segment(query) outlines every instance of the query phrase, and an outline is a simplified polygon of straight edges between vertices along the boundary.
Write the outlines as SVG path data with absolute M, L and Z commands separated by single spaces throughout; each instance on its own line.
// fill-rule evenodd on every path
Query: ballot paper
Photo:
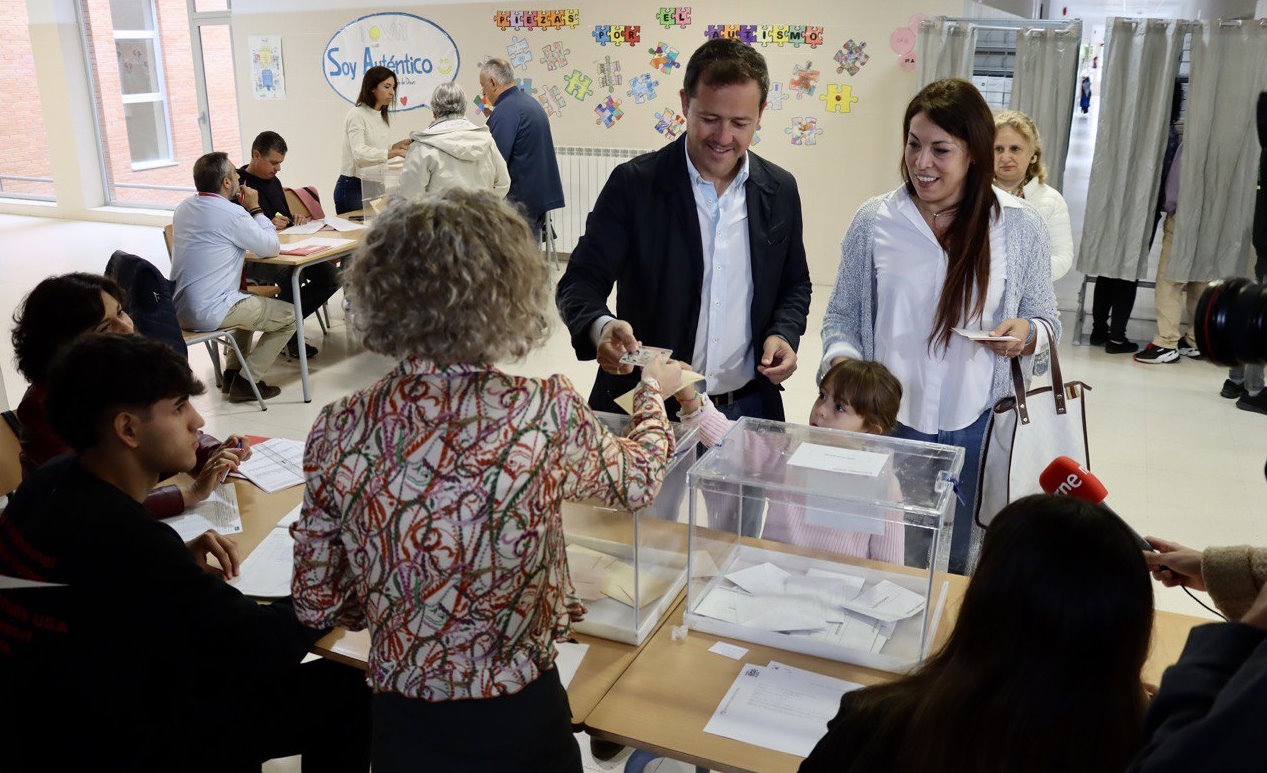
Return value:
M 592 601 L 602 597 L 610 598 L 632 607 L 644 607 L 660 599 L 667 591 L 673 579 L 646 568 L 635 577 L 634 566 L 630 563 L 610 555 L 574 544 L 566 547 L 569 570 L 577 595 L 582 601 Z
M 649 364 L 659 357 L 668 360 L 672 355 L 671 350 L 657 347 L 645 346 L 634 352 L 626 352 L 620 359 L 620 363 L 641 367 L 645 366 Z
M 230 483 L 218 486 L 207 499 L 188 508 L 180 515 L 163 521 L 175 530 L 184 542 L 189 542 L 208 530 L 212 530 L 224 535 L 241 533 L 243 528 L 234 485 Z
M 574 677 L 589 647 L 587 644 L 572 642 L 555 642 L 556 655 L 555 664 L 562 686 L 566 689 Z
M 777 594 L 782 593 L 785 582 L 791 575 L 785 570 L 769 562 L 765 562 L 726 574 L 725 578 L 751 594 Z
M 280 598 L 290 595 L 294 563 L 294 543 L 288 527 L 280 525 L 270 530 L 268 534 L 241 564 L 239 575 L 228 582 L 245 595 L 258 598 Z
M 325 225 L 330 227 L 337 231 L 342 232 L 360 230 L 366 228 L 365 224 L 356 222 L 343 218 L 335 216 L 327 216 L 323 221 Z
M 304 442 L 280 438 L 273 438 L 252 446 L 252 456 L 240 463 L 237 472 L 267 493 L 272 493 L 304 483 L 303 470 Z
M 990 335 L 989 331 L 981 330 L 958 328 L 952 328 L 953 332 L 967 338 L 972 341 L 981 342 L 1013 342 L 1021 340 L 1013 336 L 994 336 Z
M 799 756 L 806 757 L 826 731 L 826 724 L 837 712 L 841 696 L 848 691 L 859 689 L 862 685 L 772 663 L 766 667 L 746 663 L 703 730 L 709 733 Z
M 614 398 L 613 402 L 627 414 L 632 415 L 634 411 L 633 406 L 633 400 L 636 388 Z M 681 375 L 681 382 L 683 386 L 705 380 L 705 376 L 696 372 L 684 368 Z
M 889 454 L 870 452 L 812 443 L 801 443 L 789 458 L 787 464 L 819 470 L 872 477 L 878 476 L 890 458 Z
M 303 225 L 293 225 L 281 231 L 280 235 L 308 235 L 313 234 L 321 230 L 325 225 L 324 220 L 318 219 L 309 221 L 309 222 Z
M 844 608 L 881 621 L 897 621 L 913 616 L 922 610 L 925 602 L 924 597 L 917 593 L 887 580 L 884 580 L 858 594 L 854 599 L 844 602 Z

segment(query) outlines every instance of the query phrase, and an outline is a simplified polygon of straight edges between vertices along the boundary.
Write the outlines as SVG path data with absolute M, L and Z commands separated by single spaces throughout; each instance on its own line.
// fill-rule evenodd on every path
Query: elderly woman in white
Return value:
M 1047 172 L 1041 158 L 1042 148 L 1039 133 L 1031 117 L 1018 111 L 1006 110 L 995 115 L 994 172 L 996 185 L 1033 206 L 1046 221 L 1051 240 L 1053 281 L 1065 275 L 1073 265 L 1074 249 L 1068 207 L 1060 192 L 1046 184 Z
M 430 106 L 435 120 L 424 130 L 414 132 L 401 174 L 399 194 L 405 198 L 416 199 L 428 194 L 455 187 L 488 190 L 503 198 L 509 190 L 510 182 L 507 166 L 487 127 L 475 124 L 465 118 L 466 97 L 462 89 L 453 82 L 438 85 L 432 94 Z

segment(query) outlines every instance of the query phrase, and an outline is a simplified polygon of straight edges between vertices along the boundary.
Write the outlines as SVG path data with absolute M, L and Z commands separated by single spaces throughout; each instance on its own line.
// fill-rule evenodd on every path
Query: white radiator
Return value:
M 559 253 L 570 253 L 585 230 L 586 220 L 613 169 L 624 161 L 647 152 L 647 150 L 557 146 L 555 150 L 564 192 L 565 208 L 550 212 L 550 218 L 556 232 L 555 247 Z

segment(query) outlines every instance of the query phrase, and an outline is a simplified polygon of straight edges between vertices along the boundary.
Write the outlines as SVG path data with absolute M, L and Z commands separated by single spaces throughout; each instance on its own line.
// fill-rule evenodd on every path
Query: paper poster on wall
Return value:
M 607 96 L 604 101 L 595 107 L 595 113 L 599 116 L 596 123 L 600 124 L 609 129 L 624 116 L 624 112 L 619 108 L 623 101 Z
M 432 92 L 441 83 L 456 80 L 460 69 L 460 54 L 453 39 L 444 29 L 427 19 L 403 12 L 385 12 L 359 17 L 334 33 L 326 47 L 322 60 L 327 83 L 346 101 L 355 104 L 365 72 L 372 66 L 385 66 L 396 74 L 397 111 L 407 111 L 426 106 Z
M 525 77 L 523 78 L 518 78 L 516 81 L 518 88 L 523 92 L 534 98 L 537 98 L 537 90 L 534 85 L 533 79 Z
M 597 25 L 591 34 L 599 45 L 605 46 L 608 42 L 618 46 L 622 44 L 634 45 L 640 43 L 641 39 L 640 30 L 640 25 Z
M 827 112 L 832 113 L 850 113 L 852 104 L 858 102 L 858 98 L 852 95 L 852 85 L 827 84 L 826 91 L 818 96 L 823 101 Z
M 507 56 L 507 60 L 513 68 L 522 68 L 532 61 L 533 56 L 527 41 L 515 36 L 510 44 L 506 46 Z
M 565 84 L 564 89 L 565 92 L 579 101 L 583 101 L 589 96 L 593 94 L 592 85 L 593 79 L 575 68 L 570 75 L 564 77 Z
M 855 43 L 854 39 L 849 39 L 837 53 L 834 58 L 838 65 L 837 75 L 847 71 L 852 76 L 856 76 L 860 70 L 869 60 L 869 55 L 863 50 L 867 44 L 863 42 Z
M 789 98 L 789 94 L 784 90 L 782 82 L 772 82 L 767 96 L 766 109 L 783 110 L 783 102 Z
M 659 81 L 652 79 L 651 73 L 643 73 L 631 79 L 629 89 L 626 95 L 634 97 L 636 104 L 643 104 L 656 98 L 655 87 L 659 85 Z
M 282 42 L 280 36 L 251 36 L 248 41 L 252 60 L 252 82 L 254 97 L 259 100 L 274 100 L 285 99 L 285 85 L 282 61 Z
M 557 69 L 564 68 L 568 65 L 567 55 L 571 53 L 570 49 L 564 48 L 561 41 L 556 41 L 544 47 L 539 61 L 546 66 L 548 70 L 553 71 Z
M 574 28 L 580 23 L 579 9 L 550 9 L 548 10 L 497 10 L 493 16 L 495 25 L 502 30 L 539 30 L 562 29 L 563 27 Z
M 798 101 L 805 96 L 813 96 L 821 74 L 819 70 L 813 69 L 812 61 L 807 61 L 806 66 L 794 65 L 794 72 L 789 81 L 789 89 L 795 93 Z
M 683 29 L 691 24 L 691 7 L 660 7 L 657 13 L 657 22 L 666 29 L 670 29 L 672 26 L 676 25 Z
M 661 41 L 655 49 L 648 49 L 651 55 L 650 66 L 655 69 L 666 75 L 672 74 L 672 70 L 681 67 L 681 63 L 677 61 L 680 54 L 679 50 Z
M 898 28 L 891 34 L 890 41 L 891 48 L 898 56 L 900 68 L 907 72 L 914 71 L 916 63 L 915 49 L 917 38 L 918 26 L 923 19 L 927 18 L 925 14 L 917 13 L 910 18 L 907 26 Z
M 610 56 L 604 56 L 604 59 L 595 61 L 599 76 L 599 87 L 607 89 L 609 94 L 614 94 L 615 87 L 622 84 L 621 68 L 619 61 L 613 61 Z
M 666 107 L 660 112 L 655 115 L 656 120 L 655 131 L 668 139 L 675 139 L 685 127 L 685 119 L 675 114 L 674 110 Z
M 552 85 L 547 87 L 543 86 L 541 93 L 538 94 L 537 99 L 549 117 L 554 117 L 561 113 L 566 104 L 566 101 L 560 87 L 556 85 Z
M 797 146 L 816 145 L 816 137 L 824 132 L 818 127 L 816 118 L 798 116 L 793 118 L 789 127 L 784 130 L 786 134 L 790 135 L 790 141 L 792 145 Z
M 807 25 L 773 24 L 708 24 L 705 31 L 705 39 L 723 38 L 739 40 L 750 46 L 758 44 L 764 47 L 772 44 L 782 47 L 790 43 L 795 49 L 804 44 L 813 49 L 822 44 L 824 39 L 824 30 L 823 26 Z

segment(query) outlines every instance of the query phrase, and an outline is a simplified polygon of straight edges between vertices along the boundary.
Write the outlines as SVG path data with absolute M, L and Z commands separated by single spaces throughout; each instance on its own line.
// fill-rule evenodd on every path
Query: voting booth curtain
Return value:
M 1077 70 L 1082 31 L 1081 21 L 1074 21 L 1063 27 L 1022 27 L 1017 34 L 1015 66 L 1009 108 L 1029 115 L 1034 121 L 1039 133 L 1048 174 L 1046 184 L 1058 190 L 1063 190 L 1063 179 L 1078 80 Z

